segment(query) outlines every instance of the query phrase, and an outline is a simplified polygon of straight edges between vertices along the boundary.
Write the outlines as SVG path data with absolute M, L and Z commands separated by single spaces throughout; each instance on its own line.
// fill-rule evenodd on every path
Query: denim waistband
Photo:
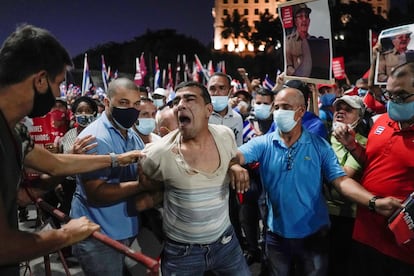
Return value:
M 218 239 L 210 243 L 201 244 L 193 243 L 188 243 L 176 241 L 168 237 L 166 237 L 166 241 L 173 244 L 185 246 L 189 245 L 194 246 L 199 246 L 201 247 L 215 244 L 220 243 L 225 244 L 231 241 L 234 231 L 234 230 L 233 226 L 229 226 L 220 236 Z

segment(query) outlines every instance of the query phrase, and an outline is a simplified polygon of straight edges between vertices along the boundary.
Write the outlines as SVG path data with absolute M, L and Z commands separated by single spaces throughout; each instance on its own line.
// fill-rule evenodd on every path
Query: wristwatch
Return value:
M 109 154 L 111 158 L 111 167 L 114 168 L 119 166 L 119 164 L 116 154 L 113 152 L 109 153 Z
M 382 198 L 379 196 L 374 196 L 369 200 L 368 205 L 368 209 L 372 212 L 376 212 L 375 207 L 375 203 L 377 199 Z

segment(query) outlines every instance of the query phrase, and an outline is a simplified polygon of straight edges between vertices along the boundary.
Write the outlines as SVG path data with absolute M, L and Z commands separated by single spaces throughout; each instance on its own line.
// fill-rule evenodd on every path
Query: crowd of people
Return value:
M 244 67 L 237 70 L 246 84 L 243 90 L 232 87 L 232 77 L 219 71 L 210 76 L 206 85 L 192 81 L 179 83 L 171 100 L 163 87 L 151 92 L 126 78 L 112 79 L 102 100 L 82 95 L 68 102 L 60 98 L 59 87 L 71 62 L 68 53 L 48 31 L 29 25 L 22 25 L 7 39 L 0 50 L 0 158 L 1 162 L 0 233 L 0 275 L 19 275 L 19 262 L 69 247 L 85 275 L 132 275 L 123 254 L 89 236 L 96 230 L 128 246 L 132 244 L 154 214 L 161 219 L 150 223 L 150 228 L 163 245 L 160 257 L 162 275 L 251 275 L 250 264 L 260 263 L 261 275 L 414 275 L 414 238 L 402 244 L 389 227 L 389 218 L 404 207 L 402 203 L 414 190 L 414 160 L 410 155 L 414 148 L 414 63 L 403 63 L 388 73 L 386 88 L 373 84 L 374 74 L 353 84 L 316 85 L 297 79 L 284 80 L 284 73 L 280 74 L 272 91 L 249 78 Z M 38 232 L 25 232 L 18 229 L 17 210 L 31 203 L 34 195 L 48 200 L 50 194 L 58 195 L 56 206 L 74 218 L 68 222 L 56 225 L 56 229 Z M 50 144 L 39 145 L 31 135 L 31 120 L 48 115 L 59 137 Z M 297 12 L 308 18 L 310 10 L 305 6 Z M 30 170 L 40 172 L 37 179 L 28 177 Z

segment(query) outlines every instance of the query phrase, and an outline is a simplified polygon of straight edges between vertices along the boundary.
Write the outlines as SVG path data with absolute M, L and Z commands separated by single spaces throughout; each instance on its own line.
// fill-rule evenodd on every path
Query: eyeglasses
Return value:
M 406 100 L 412 96 L 414 96 L 414 94 L 408 92 L 404 90 L 401 90 L 393 92 L 387 90 L 384 92 L 384 96 L 388 98 L 390 100 L 395 103 L 400 104 L 404 103 Z

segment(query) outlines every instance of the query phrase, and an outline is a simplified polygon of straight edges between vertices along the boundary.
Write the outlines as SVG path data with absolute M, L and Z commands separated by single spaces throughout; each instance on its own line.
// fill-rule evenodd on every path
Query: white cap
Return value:
M 165 97 L 167 96 L 167 91 L 165 89 L 161 88 L 156 88 L 153 93 L 153 95 L 159 95 Z

